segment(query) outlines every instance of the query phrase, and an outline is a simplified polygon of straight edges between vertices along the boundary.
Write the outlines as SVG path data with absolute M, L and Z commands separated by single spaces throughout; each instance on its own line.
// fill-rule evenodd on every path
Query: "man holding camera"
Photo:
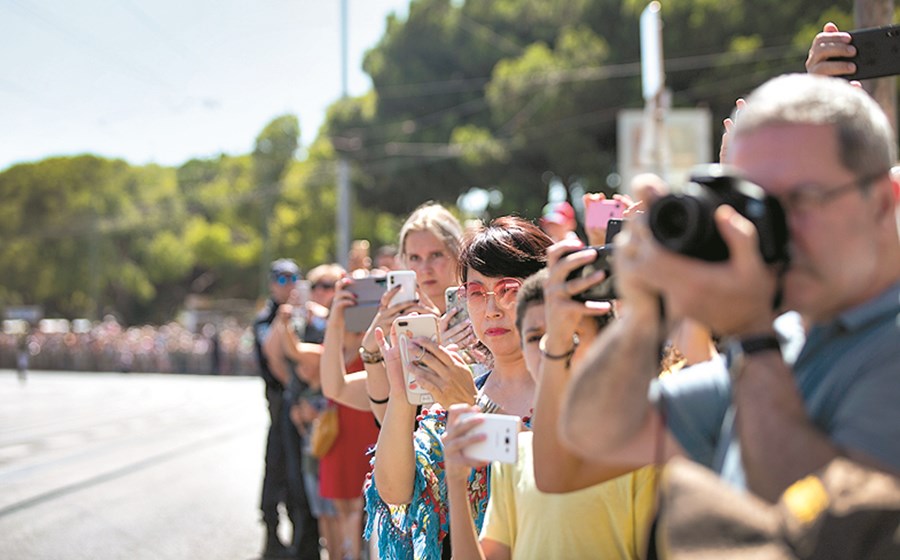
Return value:
M 755 223 L 725 204 L 714 211 L 715 223 L 729 250 L 727 261 L 709 262 L 668 251 L 657 242 L 644 219 L 634 219 L 617 239 L 614 263 L 618 292 L 625 305 L 621 319 L 607 330 L 571 383 L 560 426 L 567 444 L 589 459 L 637 467 L 683 453 L 717 471 L 727 480 L 773 502 L 791 485 L 840 456 L 889 472 L 900 472 L 900 287 L 900 240 L 895 213 L 900 192 L 889 171 L 896 159 L 896 141 L 886 116 L 865 92 L 837 79 L 806 75 L 788 75 L 771 80 L 754 92 L 731 132 L 728 157 L 739 173 L 777 199 L 784 208 L 789 235 L 790 261 L 785 271 L 762 260 Z M 657 381 L 659 349 L 668 318 L 692 317 L 731 341 L 728 371 L 715 361 Z M 783 356 L 773 326 L 777 303 L 802 315 L 807 337 L 799 356 Z

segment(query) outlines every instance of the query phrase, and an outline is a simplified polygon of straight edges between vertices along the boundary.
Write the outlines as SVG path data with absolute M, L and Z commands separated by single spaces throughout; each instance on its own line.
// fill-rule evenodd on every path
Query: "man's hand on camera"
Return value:
M 632 220 L 627 229 L 617 239 L 614 266 L 620 296 L 631 306 L 633 301 L 647 303 L 640 298 L 655 293 L 662 295 L 665 301 L 668 318 L 673 320 L 683 317 L 692 317 L 719 334 L 736 334 L 754 332 L 770 328 L 773 317 L 772 306 L 776 290 L 776 273 L 765 265 L 759 252 L 757 233 L 752 223 L 727 205 L 717 209 L 715 216 L 716 224 L 730 251 L 730 260 L 719 263 L 711 263 L 683 256 L 666 250 L 656 242 L 644 219 Z

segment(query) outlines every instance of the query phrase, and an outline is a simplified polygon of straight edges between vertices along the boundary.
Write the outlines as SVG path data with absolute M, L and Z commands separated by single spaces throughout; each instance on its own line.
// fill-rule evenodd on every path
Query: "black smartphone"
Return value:
M 854 57 L 843 57 L 834 59 L 856 63 L 856 73 L 840 76 L 850 80 L 864 80 L 900 74 L 900 25 L 894 25 L 850 31 L 852 45 L 856 47 L 858 54 Z
M 589 276 L 599 269 L 606 271 L 606 278 L 602 281 L 583 292 L 573 295 L 572 299 L 579 301 L 608 301 L 616 299 L 612 277 L 612 269 L 608 260 L 613 251 L 613 240 L 621 231 L 624 219 L 609 219 L 607 226 L 605 245 L 588 247 L 597 254 L 595 260 L 571 272 L 566 280 Z
M 605 240 L 604 244 L 610 244 L 614 239 L 621 231 L 623 225 L 624 219 L 610 219 L 608 222 Z

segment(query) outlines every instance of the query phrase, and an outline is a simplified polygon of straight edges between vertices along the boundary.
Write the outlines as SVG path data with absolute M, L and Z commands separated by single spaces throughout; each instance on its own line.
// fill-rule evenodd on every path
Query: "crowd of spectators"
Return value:
M 194 332 L 175 321 L 159 326 L 149 325 L 125 327 L 108 315 L 103 321 L 92 323 L 82 320 L 77 322 L 55 321 L 51 328 L 36 327 L 21 333 L 9 328 L 0 334 L 0 368 L 15 368 L 21 363 L 20 356 L 27 355 L 27 368 L 41 370 L 173 373 L 237 375 L 255 375 L 257 371 L 253 350 L 252 330 L 234 319 L 226 319 L 218 327 L 208 324 Z

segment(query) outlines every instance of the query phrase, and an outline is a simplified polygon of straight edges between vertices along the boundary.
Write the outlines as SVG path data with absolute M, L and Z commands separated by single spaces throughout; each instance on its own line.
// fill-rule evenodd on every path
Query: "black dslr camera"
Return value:
M 620 232 L 624 221 L 620 219 L 610 219 L 607 224 L 605 244 L 600 246 L 592 246 L 585 248 L 596 252 L 595 260 L 571 272 L 566 280 L 589 276 L 602 269 L 606 273 L 606 277 L 599 283 L 578 294 L 573 295 L 572 299 L 583 302 L 590 301 L 610 301 L 616 298 L 612 277 L 613 273 L 609 259 L 613 252 L 613 247 L 612 243 L 616 235 Z
M 677 194 L 670 194 L 656 201 L 649 210 L 649 226 L 656 240 L 669 250 L 706 261 L 715 262 L 729 260 L 729 251 L 715 224 L 713 215 L 718 205 L 727 204 L 753 223 L 758 232 L 761 255 L 766 263 L 786 263 L 789 259 L 787 226 L 784 211 L 776 198 L 767 195 L 761 187 L 730 173 L 728 169 L 719 165 L 709 165 L 697 169 L 691 176 L 691 181 Z

